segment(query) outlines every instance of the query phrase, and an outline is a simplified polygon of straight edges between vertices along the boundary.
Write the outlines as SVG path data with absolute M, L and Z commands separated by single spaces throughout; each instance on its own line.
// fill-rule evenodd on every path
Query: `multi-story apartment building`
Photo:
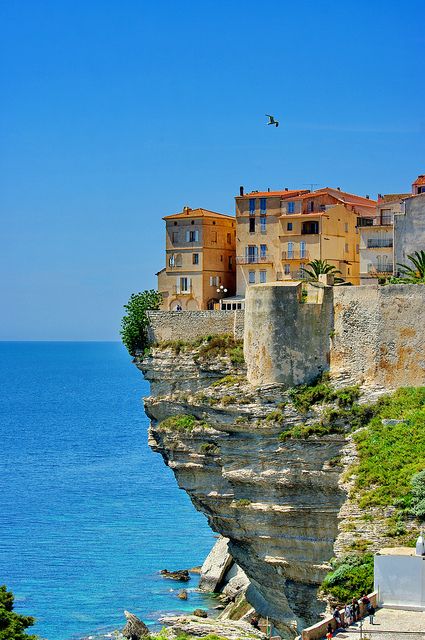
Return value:
M 235 249 L 236 223 L 234 217 L 200 208 L 194 209 L 185 206 L 183 212 L 163 217 L 166 223 L 166 266 L 158 274 L 158 289 L 163 297 L 162 310 L 193 310 L 212 309 L 224 295 L 233 295 L 235 291 Z
M 386 277 L 392 275 L 394 270 L 393 247 L 393 235 L 394 215 L 401 213 L 403 206 L 403 200 L 411 194 L 391 194 L 379 195 L 374 215 L 359 216 L 358 225 L 360 236 L 360 284 L 372 284 L 380 277 Z
M 240 194 L 236 199 L 237 243 L 237 295 L 244 296 L 246 285 L 276 280 L 295 280 L 304 278 L 302 268 L 310 261 L 316 259 L 326 260 L 340 270 L 343 278 L 354 284 L 359 284 L 360 248 L 356 217 L 367 214 L 374 215 L 375 201 L 336 189 L 326 188 L 315 191 L 301 190 L 270 192 Z

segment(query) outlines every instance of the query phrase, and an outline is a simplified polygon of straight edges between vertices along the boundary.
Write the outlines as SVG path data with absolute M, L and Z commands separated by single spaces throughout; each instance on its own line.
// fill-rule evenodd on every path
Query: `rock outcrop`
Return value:
M 340 481 L 342 466 L 334 464 L 350 442 L 345 433 L 282 441 L 278 435 L 292 427 L 317 421 L 321 408 L 315 408 L 302 415 L 295 408 L 282 384 L 253 388 L 246 382 L 244 365 L 233 365 L 229 357 L 200 358 L 197 350 L 180 351 L 178 357 L 169 349 L 154 348 L 148 358 L 135 360 L 137 365 L 151 383 L 151 396 L 145 399 L 145 410 L 151 421 L 149 444 L 173 471 L 180 487 L 187 492 L 196 508 L 206 515 L 212 529 L 228 539 L 228 551 L 249 580 L 245 597 L 260 615 L 270 618 L 283 637 L 294 638 L 304 626 L 314 623 L 326 606 L 317 599 L 318 587 L 329 568 L 329 561 L 334 555 L 334 544 L 339 534 L 338 515 L 347 498 L 346 488 Z M 220 576 L 211 576 L 211 588 L 220 581 Z M 179 421 L 178 417 L 192 416 L 192 422 Z

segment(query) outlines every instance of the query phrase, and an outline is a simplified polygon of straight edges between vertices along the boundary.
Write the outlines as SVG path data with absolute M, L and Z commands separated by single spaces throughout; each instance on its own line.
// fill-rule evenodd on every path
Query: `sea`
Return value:
M 35 616 L 36 624 L 29 631 L 49 640 L 75 640 L 107 637 L 125 624 L 124 609 L 133 612 L 154 629 L 160 628 L 160 616 L 211 606 L 207 596 L 196 591 L 199 578 L 194 574 L 188 584 L 175 583 L 160 577 L 159 570 L 190 568 L 201 564 L 215 541 L 205 517 L 196 511 L 185 492 L 179 489 L 173 475 L 159 455 L 152 452 L 147 445 L 148 420 L 143 411 L 142 397 L 149 394 L 149 387 L 119 342 L 10 342 L 0 344 L 0 581 L 15 593 L 15 611 Z M 178 600 L 177 592 L 184 587 L 189 589 L 188 601 Z

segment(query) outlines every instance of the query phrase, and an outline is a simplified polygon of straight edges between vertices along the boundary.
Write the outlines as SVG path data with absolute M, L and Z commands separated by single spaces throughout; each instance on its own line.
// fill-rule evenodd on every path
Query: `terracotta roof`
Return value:
M 313 191 L 307 194 L 300 196 L 300 199 L 312 199 L 321 195 L 328 194 L 345 203 L 350 204 L 359 204 L 367 206 L 375 206 L 377 202 L 371 199 L 346 192 L 333 188 L 327 187 L 316 191 Z
M 296 197 L 307 192 L 308 190 L 305 189 L 301 190 L 282 190 L 276 191 L 256 192 L 256 191 L 244 194 L 243 196 L 236 196 L 236 198 L 245 198 L 268 197 L 274 197 L 278 196 L 286 198 L 289 197 Z
M 419 175 L 415 182 L 413 182 L 413 185 L 416 186 L 425 185 L 425 176 L 424 174 L 420 174 L 422 175 Z
M 380 197 L 378 197 L 378 204 L 390 202 L 396 202 L 400 200 L 410 196 L 412 194 L 408 193 L 402 193 L 400 194 L 385 194 Z
M 187 208 L 182 212 L 170 215 L 164 217 L 163 220 L 175 219 L 190 218 L 198 218 L 203 217 L 214 218 L 218 218 L 235 219 L 235 217 L 228 215 L 215 212 L 201 208 L 192 209 Z

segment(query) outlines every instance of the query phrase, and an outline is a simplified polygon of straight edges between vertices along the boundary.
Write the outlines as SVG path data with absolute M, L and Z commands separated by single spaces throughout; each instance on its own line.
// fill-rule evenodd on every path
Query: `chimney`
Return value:
M 366 199 L 370 199 L 370 197 L 367 193 L 366 198 Z
M 240 196 L 243 196 L 244 194 L 244 187 L 242 186 L 240 186 Z
M 285 190 L 286 192 L 289 191 L 288 187 L 285 187 Z
M 189 213 L 191 210 L 192 209 L 188 206 L 186 204 L 183 208 L 183 213 L 189 214 Z
M 339 187 L 336 188 L 338 189 L 336 190 L 341 191 L 341 188 Z
M 268 187 L 267 191 L 270 192 L 270 187 Z

